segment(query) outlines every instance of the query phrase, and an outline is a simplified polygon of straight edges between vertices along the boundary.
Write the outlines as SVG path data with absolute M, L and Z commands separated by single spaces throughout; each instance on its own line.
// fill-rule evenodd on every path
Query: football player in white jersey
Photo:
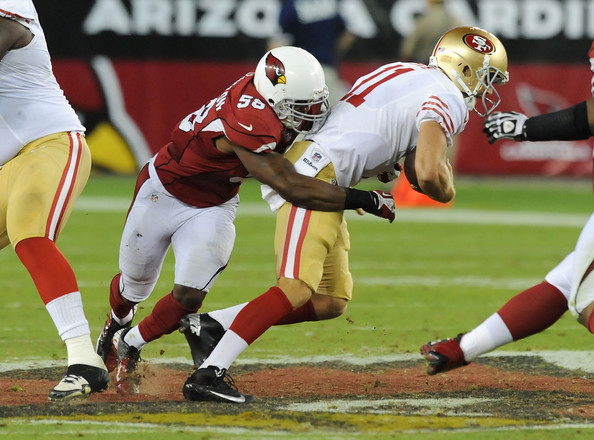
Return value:
M 440 202 L 446 203 L 455 197 L 452 168 L 446 156 L 447 149 L 452 146 L 454 136 L 465 128 L 471 109 L 483 116 L 493 111 L 501 100 L 494 85 L 508 82 L 506 51 L 500 41 L 486 30 L 461 26 L 448 31 L 438 42 L 428 65 L 412 63 L 394 63 L 386 65 L 358 79 L 352 88 L 335 106 L 321 129 L 293 146 L 285 155 L 301 173 L 346 186 L 356 185 L 361 179 L 374 176 L 384 177 L 399 167 L 399 161 L 404 159 L 404 170 L 415 189 Z M 334 318 L 343 314 L 352 295 L 353 282 L 348 265 L 349 236 L 343 212 L 321 212 L 304 209 L 286 202 L 269 188 L 263 186 L 263 196 L 277 213 L 275 248 L 277 259 L 277 285 L 248 303 L 205 314 L 193 314 L 182 319 L 182 331 L 186 334 L 197 369 L 186 381 L 182 391 L 187 399 L 242 403 L 252 400 L 225 381 L 226 370 L 242 351 L 273 325 Z
M 569 309 L 576 319 L 592 333 L 594 332 L 594 215 L 592 215 L 582 230 L 574 250 L 546 275 L 543 281 L 515 295 L 495 313 L 466 334 L 460 333 L 456 337 L 427 343 L 421 347 L 421 354 L 426 358 L 428 374 L 436 374 L 466 365 L 479 356 L 501 346 L 540 332 L 551 326 Z M 518 112 L 497 112 L 486 118 L 484 131 L 491 143 L 501 139 L 521 141 L 577 140 L 590 138 L 594 132 L 594 97 L 575 106 L 558 111 L 529 118 Z M 591 68 L 594 74 L 594 41 L 589 52 Z M 594 96 L 594 76 L 590 93 Z
M 32 0 L 0 0 L 0 249 L 12 244 L 20 260 L 29 272 L 61 338 L 67 344 L 68 366 L 65 378 L 48 394 L 51 400 L 65 399 L 103 390 L 108 386 L 109 376 L 103 361 L 96 353 L 90 339 L 90 328 L 84 313 L 81 296 L 75 275 L 69 263 L 56 246 L 55 241 L 66 223 L 75 202 L 87 182 L 91 165 L 90 152 L 84 137 L 85 129 L 63 94 L 54 76 L 45 37 Z

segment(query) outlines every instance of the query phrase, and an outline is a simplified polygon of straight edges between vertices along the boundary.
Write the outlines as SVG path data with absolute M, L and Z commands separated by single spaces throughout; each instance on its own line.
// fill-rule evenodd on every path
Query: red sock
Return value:
M 284 325 L 297 323 L 309 321 L 319 321 L 312 301 L 310 298 L 305 304 L 286 315 L 274 325 Z
M 545 281 L 517 294 L 506 303 L 498 312 L 499 315 L 507 326 L 511 333 L 514 341 L 540 332 L 547 328 L 557 321 L 568 308 L 567 300 L 561 291 Z
M 121 273 L 116 274 L 110 284 L 110 294 L 109 301 L 113 312 L 118 318 L 122 319 L 128 316 L 130 312 L 134 307 L 134 305 L 131 305 L 125 302 L 120 293 L 119 285 L 121 277 Z
M 239 313 L 229 328 L 238 335 L 245 341 L 250 344 L 271 327 L 293 311 L 292 305 L 282 290 L 277 287 L 272 287 L 266 292 L 248 303 Z
M 173 296 L 172 292 L 158 301 L 155 305 L 151 314 L 142 320 L 139 325 L 139 330 L 143 339 L 147 342 L 157 339 L 165 334 L 169 334 L 179 328 L 179 322 L 182 317 L 188 314 L 197 312 L 198 308 L 186 308 L 178 301 Z
M 42 300 L 46 304 L 57 298 L 70 293 L 79 291 L 75 275 L 71 266 L 52 240 L 44 237 L 27 238 L 19 242 L 14 250 L 24 266 L 25 266 L 34 282 Z

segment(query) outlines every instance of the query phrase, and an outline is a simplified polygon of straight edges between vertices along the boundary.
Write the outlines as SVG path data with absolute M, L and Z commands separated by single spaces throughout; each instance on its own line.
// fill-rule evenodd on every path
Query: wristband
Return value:
M 356 209 L 361 208 L 367 212 L 373 212 L 377 210 L 377 204 L 371 191 L 364 191 L 351 188 L 345 188 L 346 194 L 345 200 L 344 209 Z
M 572 140 L 577 140 L 586 139 L 592 136 L 588 120 L 587 105 L 585 101 L 572 107 L 558 111 L 537 116 L 532 117 L 526 120 L 524 128 L 525 139 L 531 141 Z

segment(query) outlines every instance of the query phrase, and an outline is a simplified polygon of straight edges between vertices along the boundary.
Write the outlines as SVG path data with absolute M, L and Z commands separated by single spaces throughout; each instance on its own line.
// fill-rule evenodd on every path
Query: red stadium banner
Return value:
M 81 60 L 55 60 L 55 73 L 70 101 L 87 127 L 89 141 L 97 167 L 125 173 L 135 173 L 138 167 L 168 141 L 171 130 L 185 116 L 219 94 L 240 76 L 254 68 L 253 63 L 241 62 L 219 62 L 215 63 L 180 61 L 112 60 L 105 57 L 95 57 L 88 62 Z M 455 160 L 456 172 L 461 175 L 537 175 L 590 176 L 592 168 L 592 142 L 516 142 L 502 141 L 490 146 L 482 132 L 482 118 L 473 113 L 467 128 L 457 141 Z M 564 65 L 510 65 L 510 83 L 499 88 L 503 101 L 500 110 L 517 110 L 529 115 L 539 114 L 570 106 L 588 98 L 591 73 L 585 63 Z M 346 63 L 342 68 L 345 79 L 351 83 L 358 77 L 376 68 L 380 63 Z
M 166 142 L 174 125 L 187 114 L 217 95 L 240 76 L 252 69 L 265 50 L 267 41 L 275 32 L 281 0 L 228 0 L 224 1 L 162 0 L 141 1 L 125 0 L 54 0 L 35 2 L 44 28 L 58 79 L 87 128 L 95 166 L 123 173 L 133 173 Z M 593 39 L 594 17 L 591 1 L 453 0 L 445 3 L 448 10 L 469 24 L 485 28 L 499 36 L 509 54 L 511 82 L 500 90 L 504 100 L 500 110 L 516 110 L 532 115 L 558 109 L 584 100 L 590 96 L 587 52 Z M 482 133 L 482 121 L 475 115 L 457 141 L 455 160 L 457 173 L 469 175 L 549 175 L 585 176 L 591 173 L 591 142 L 520 143 L 504 142 L 488 145 Z M 346 80 L 351 82 L 380 65 L 397 60 L 401 39 L 412 31 L 417 16 L 423 11 L 425 2 L 414 0 L 351 0 L 340 2 L 341 11 L 349 28 L 358 38 L 343 60 L 341 70 Z
M 490 175 L 591 176 L 592 172 L 592 140 L 581 141 L 529 142 L 499 141 L 490 146 L 482 132 L 483 126 L 482 119 L 474 115 L 459 139 L 455 159 L 455 167 L 458 174 L 469 175 Z M 557 65 L 510 65 L 510 82 L 498 88 L 502 97 L 502 103 L 498 109 L 504 111 L 514 110 L 532 116 L 565 108 L 590 98 L 590 82 L 592 74 L 585 61 L 583 64 Z

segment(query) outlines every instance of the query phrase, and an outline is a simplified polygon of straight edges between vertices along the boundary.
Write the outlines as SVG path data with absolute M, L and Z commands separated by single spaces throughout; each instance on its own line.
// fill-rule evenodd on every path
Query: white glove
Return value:
M 511 112 L 496 112 L 487 117 L 484 123 L 483 133 L 485 133 L 490 144 L 500 139 L 511 139 L 517 141 L 522 141 L 526 140 L 525 123 L 528 118 L 526 115 L 513 111 Z

